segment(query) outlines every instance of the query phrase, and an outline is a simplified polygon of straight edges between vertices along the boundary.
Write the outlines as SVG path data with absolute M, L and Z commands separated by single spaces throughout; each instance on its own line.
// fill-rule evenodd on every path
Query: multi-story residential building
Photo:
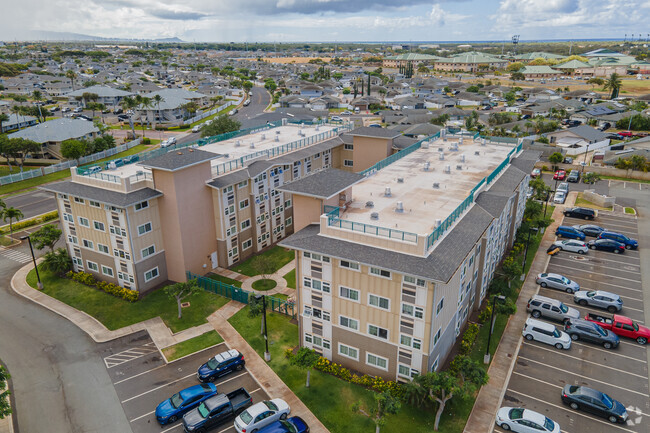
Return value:
M 396 380 L 408 380 L 415 374 L 435 370 L 442 365 L 473 310 L 477 309 L 485 297 L 496 266 L 512 243 L 523 216 L 530 171 L 540 155 L 521 149 L 521 144 L 500 144 L 446 135 L 443 131 L 443 138 L 419 142 L 359 173 L 343 173 L 330 169 L 288 183 L 278 189 L 293 196 L 296 233 L 281 241 L 280 245 L 296 250 L 296 273 L 301 345 L 315 349 L 327 358 L 354 370 Z

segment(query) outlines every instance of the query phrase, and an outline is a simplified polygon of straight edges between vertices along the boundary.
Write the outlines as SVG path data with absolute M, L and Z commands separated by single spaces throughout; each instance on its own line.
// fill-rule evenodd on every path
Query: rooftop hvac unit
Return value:
M 446 165 L 444 171 L 446 173 L 450 173 L 451 171 L 451 167 L 450 165 Z
M 439 160 L 443 160 L 445 159 L 444 154 L 445 153 L 441 152 L 439 154 Z
M 241 143 L 240 140 L 236 140 L 235 145 L 235 147 L 240 147 Z
M 438 147 L 438 151 L 441 152 L 445 151 L 444 150 L 444 148 L 442 147 Z
M 430 162 L 428 161 L 424 163 L 424 171 L 429 171 L 430 167 Z
M 430 145 L 428 141 L 424 141 L 421 146 L 424 149 L 429 149 L 429 145 Z
M 372 212 L 370 217 L 371 217 L 372 220 L 378 220 L 379 218 L 379 214 L 376 212 Z
M 460 157 L 460 161 L 464 163 L 465 161 L 465 154 L 461 154 Z
M 275 138 L 275 142 L 279 142 L 279 136 L 276 135 Z
M 404 178 L 397 178 L 397 183 L 404 183 Z
M 253 149 L 255 148 L 255 144 L 252 142 L 251 141 L 250 148 Z
M 320 127 L 318 125 L 315 127 L 315 131 L 317 131 L 318 132 Z
M 434 189 L 438 189 L 440 188 L 440 184 L 436 182 L 437 183 L 433 183 L 433 187 Z
M 474 154 L 478 156 L 480 155 L 480 151 L 475 151 Z
M 459 144 L 462 145 L 463 143 L 464 138 L 462 135 L 459 140 Z
M 390 187 L 386 187 L 385 189 L 385 193 L 384 194 L 386 197 L 390 197 L 391 195 L 391 191 Z
M 462 170 L 462 165 L 457 165 L 456 168 L 458 170 Z
M 280 135 L 281 133 L 281 131 L 280 130 L 276 130 L 276 135 Z
M 487 139 L 483 138 L 481 144 L 482 146 L 486 146 L 486 140 Z
M 372 201 L 367 201 L 366 203 L 366 207 L 369 208 L 373 208 L 374 206 L 374 202 Z
M 403 206 L 403 202 L 402 201 L 398 201 L 396 205 L 396 207 L 395 211 L 398 212 L 403 212 L 404 210 Z
M 452 151 L 458 151 L 458 143 L 452 143 L 450 149 Z
M 435 223 L 436 228 L 441 226 L 442 221 L 441 219 L 437 219 L 436 218 Z
M 441 137 L 445 138 L 446 136 L 447 131 L 446 128 L 442 128 L 444 129 L 441 129 L 440 134 Z
M 445 137 L 443 137 L 443 142 L 447 142 L 447 138 Z

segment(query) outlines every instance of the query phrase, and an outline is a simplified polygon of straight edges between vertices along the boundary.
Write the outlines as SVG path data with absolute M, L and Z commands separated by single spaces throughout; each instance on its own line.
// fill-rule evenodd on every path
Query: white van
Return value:
M 554 325 L 531 318 L 528 318 L 526 322 L 522 333 L 525 338 L 530 341 L 534 340 L 554 346 L 559 349 L 569 349 L 571 345 L 571 338 L 567 333 L 558 330 Z
M 199 125 L 197 125 L 192 128 L 192 133 L 197 133 L 201 130 L 201 126 Z

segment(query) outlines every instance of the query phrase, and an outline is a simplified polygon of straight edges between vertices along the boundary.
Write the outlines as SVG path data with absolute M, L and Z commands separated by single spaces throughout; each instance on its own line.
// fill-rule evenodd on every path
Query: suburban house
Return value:
M 65 159 L 61 153 L 61 143 L 66 140 L 73 139 L 79 140 L 81 139 L 92 140 L 96 138 L 100 131 L 92 122 L 83 119 L 61 118 L 51 120 L 37 124 L 8 135 L 9 138 L 21 138 L 33 141 L 42 145 L 39 157 L 45 159 Z
M 580 125 L 575 127 L 559 130 L 544 134 L 549 140 L 551 144 L 562 147 L 579 147 L 605 140 L 608 134 L 586 125 Z
M 14 130 L 18 130 L 23 128 L 27 128 L 37 124 L 37 119 L 32 116 L 21 115 L 14 113 L 8 114 L 9 120 L 2 122 L 2 133 Z
M 127 96 L 134 96 L 134 93 L 125 91 L 107 86 L 96 85 L 76 90 L 65 95 L 68 99 L 68 103 L 71 105 L 77 105 L 85 107 L 87 103 L 92 102 L 89 100 L 84 100 L 83 95 L 87 93 L 96 94 L 98 97 L 97 101 L 93 101 L 104 105 L 113 108 L 117 107 L 122 99 Z

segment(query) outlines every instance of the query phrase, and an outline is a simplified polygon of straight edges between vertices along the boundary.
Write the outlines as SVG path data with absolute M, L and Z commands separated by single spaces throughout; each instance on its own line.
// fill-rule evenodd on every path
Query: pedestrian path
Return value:
M 264 276 L 260 275 L 252 277 L 238 273 L 229 269 L 219 267 L 212 271 L 216 274 L 235 280 L 242 282 L 242 289 L 259 294 L 267 295 L 284 294 L 290 297 L 294 295 L 295 291 L 294 289 L 287 286 L 287 282 L 284 278 L 285 275 L 295 268 L 295 259 L 294 259 L 272 274 L 266 276 L 267 279 L 271 279 L 276 281 L 276 287 L 267 291 L 259 291 L 254 289 L 252 285 L 254 282 L 265 278 Z
M 20 251 L 15 250 L 4 247 L 0 247 L 0 255 L 11 260 L 21 263 L 27 263 L 32 261 L 32 257 L 29 255 Z

